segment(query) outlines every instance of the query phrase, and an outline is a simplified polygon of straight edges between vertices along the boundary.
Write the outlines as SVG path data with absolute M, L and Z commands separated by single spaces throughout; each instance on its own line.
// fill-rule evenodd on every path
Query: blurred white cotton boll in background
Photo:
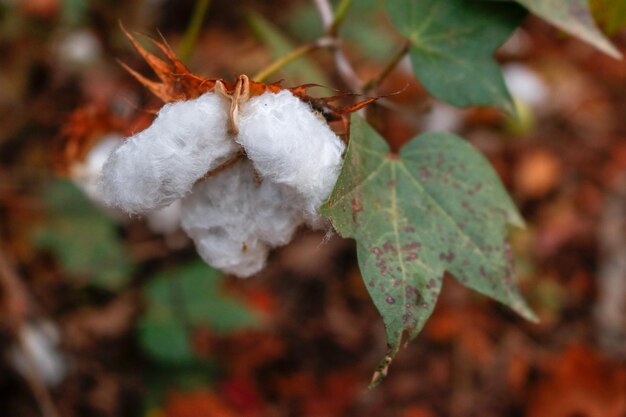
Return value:
M 87 154 L 84 161 L 75 163 L 70 167 L 70 174 L 75 184 L 94 202 L 103 205 L 104 201 L 97 189 L 98 181 L 105 163 L 111 153 L 122 142 L 123 138 L 120 134 L 110 134 L 102 137 L 92 149 Z
M 31 370 L 36 373 L 46 385 L 51 386 L 57 385 L 66 376 L 68 364 L 65 356 L 60 352 L 59 347 L 61 337 L 58 327 L 53 323 L 47 320 L 41 320 L 24 324 L 18 330 L 21 343 L 13 346 L 9 352 L 9 357 L 13 365 L 25 378 L 29 378 L 31 372 L 29 368 L 35 367 Z
M 113 152 L 104 167 L 99 188 L 107 204 L 119 207 L 130 213 L 139 213 L 165 206 L 189 193 L 197 180 L 232 157 L 239 151 L 239 147 L 227 131 L 229 103 L 220 96 L 213 93 L 206 93 L 196 99 L 168 104 L 163 107 L 151 126 L 129 138 Z
M 238 123 L 239 131 L 236 141 L 243 146 L 248 156 L 261 176 L 273 182 L 290 186 L 299 192 L 306 200 L 305 210 L 311 214 L 315 213 L 324 200 L 328 197 L 338 177 L 342 161 L 341 157 L 345 146 L 339 137 L 331 130 L 326 121 L 316 115 L 309 105 L 294 96 L 291 92 L 284 90 L 277 94 L 268 92 L 252 98 L 241 106 Z
M 457 132 L 463 125 L 463 115 L 462 110 L 445 104 L 443 103 L 435 102 L 431 110 L 424 118 L 424 131 L 436 131 Z
M 69 33 L 60 40 L 58 47 L 58 55 L 61 60 L 76 65 L 87 65 L 92 63 L 99 59 L 102 52 L 102 48 L 99 40 L 95 34 L 89 30 L 74 31 Z
M 297 227 L 302 223 L 298 209 L 289 203 L 289 189 L 266 180 L 259 184 L 255 181 L 253 170 L 249 162 L 242 161 L 229 169 L 205 180 L 195 186 L 192 194 L 183 201 L 182 226 L 185 231 L 194 241 L 198 252 L 207 263 L 226 272 L 242 277 L 250 276 L 263 268 L 270 248 L 289 243 Z
M 503 66 L 504 77 L 508 88 L 514 97 L 523 101 L 523 102 L 532 106 L 538 106 L 546 102 L 549 92 L 549 88 L 546 83 L 534 70 L 527 66 L 521 64 L 514 63 Z

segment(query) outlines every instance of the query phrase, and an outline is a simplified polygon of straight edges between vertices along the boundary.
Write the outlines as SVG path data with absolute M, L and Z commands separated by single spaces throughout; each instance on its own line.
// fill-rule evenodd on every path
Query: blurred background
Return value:
M 391 105 L 369 107 L 368 117 L 395 149 L 423 130 L 449 130 L 466 137 L 491 160 L 519 207 L 529 227 L 511 233 L 520 286 L 542 322 L 526 323 L 504 307 L 462 287 L 447 277 L 436 310 L 421 335 L 398 355 L 382 385 L 368 391 L 369 378 L 386 349 L 383 324 L 361 281 L 353 242 L 302 229 L 293 243 L 274 252 L 265 271 L 245 281 L 223 276 L 202 263 L 178 225 L 177 205 L 136 219 L 102 207 L 93 183 L 109 149 L 124 137 L 147 126 L 160 104 L 118 64 L 118 59 L 150 77 L 149 69 L 117 25 L 166 41 L 197 75 L 233 80 L 238 74 L 254 74 L 296 47 L 320 37 L 324 27 L 312 2 L 304 0 L 198 0 L 0 0 L 0 415 L 10 417 L 148 417 L 375 416 L 428 417 L 440 416 L 625 417 L 626 409 L 626 66 L 530 16 L 497 54 L 521 116 L 517 120 L 490 109 L 458 110 L 431 99 L 415 79 L 408 62 L 403 61 L 372 93 L 386 95 Z M 361 80 L 374 79 L 402 47 L 401 37 L 392 30 L 379 0 L 354 0 L 340 31 L 349 59 Z M 320 50 L 292 63 L 268 79 L 289 86 L 312 82 L 343 91 L 350 89 L 336 72 L 330 52 Z M 622 52 L 626 52 L 626 18 L 600 0 L 593 3 L 597 18 Z M 138 36 L 139 42 L 155 52 L 147 38 Z

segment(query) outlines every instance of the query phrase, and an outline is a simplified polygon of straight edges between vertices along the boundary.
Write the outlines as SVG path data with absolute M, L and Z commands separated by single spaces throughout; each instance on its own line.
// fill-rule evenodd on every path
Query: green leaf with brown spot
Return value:
M 611 56 L 616 58 L 620 58 L 621 54 L 600 31 L 595 24 L 589 7 L 588 0 L 515 0 L 535 14 L 566 32 L 583 40 Z M 617 3 L 624 0 L 613 0 Z
M 343 168 L 333 193 L 321 210 L 341 235 L 356 239 L 360 268 L 367 288 L 385 323 L 390 350 L 375 376 L 373 384 L 386 374 L 387 367 L 403 342 L 415 338 L 432 312 L 440 291 L 444 272 L 449 271 L 464 285 L 503 303 L 531 321 L 535 316 L 526 305 L 516 286 L 506 239 L 507 225 L 523 226 L 522 221 L 514 205 L 487 160 L 467 142 L 451 133 L 431 132 L 417 137 L 403 147 L 399 154 L 393 154 L 383 139 L 361 119 L 354 117 L 352 133 Z
M 411 43 L 410 55 L 414 71 L 427 90 L 437 98 L 455 106 L 462 107 L 474 105 L 484 105 L 495 106 L 514 114 L 514 107 L 499 66 L 493 57 L 495 50 L 504 43 L 526 14 L 524 9 L 513 3 L 491 2 L 471 0 L 388 0 L 386 4 L 389 15 L 394 25 Z

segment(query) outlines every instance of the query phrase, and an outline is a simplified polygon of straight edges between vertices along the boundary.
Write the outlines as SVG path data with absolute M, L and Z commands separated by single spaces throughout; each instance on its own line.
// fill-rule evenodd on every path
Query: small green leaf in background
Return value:
M 594 17 L 605 30 L 610 34 L 614 34 L 622 30 L 626 29 L 626 1 L 610 0 L 591 0 L 591 7 Z
M 258 14 L 250 13 L 248 16 L 248 23 L 255 35 L 267 45 L 271 52 L 274 59 L 278 59 L 282 57 L 297 48 L 278 28 Z M 313 83 L 328 86 L 330 85 L 328 78 L 323 73 L 308 57 L 303 57 L 287 65 L 281 69 L 280 73 L 288 77 L 290 83 L 296 84 L 301 83 Z
M 461 0 L 408 0 L 402 1 L 388 0 L 386 3 L 389 16 L 396 27 L 411 43 L 410 55 L 415 73 L 428 91 L 439 99 L 455 106 L 485 105 L 497 107 L 514 114 L 514 105 L 506 86 L 499 66 L 493 57 L 495 50 L 504 43 L 525 16 L 523 9 L 512 3 L 488 2 Z
M 133 266 L 127 250 L 119 238 L 115 222 L 90 203 L 80 190 L 69 181 L 56 181 L 49 184 L 45 191 L 44 202 L 46 209 L 46 218 L 44 223 L 39 227 L 34 235 L 34 242 L 37 247 L 48 250 L 56 256 L 67 273 L 90 284 L 111 290 L 116 290 L 126 285 L 132 275 Z
M 532 12 L 540 17 L 572 35 L 584 40 L 600 50 L 615 58 L 620 58 L 621 54 L 606 38 L 596 26 L 589 8 L 588 0 L 515 0 L 519 3 L 526 7 Z M 623 0 L 612 0 L 614 4 L 623 3 Z
M 534 314 L 526 305 L 516 286 L 506 238 L 507 224 L 522 226 L 522 221 L 513 203 L 486 159 L 467 142 L 452 134 L 440 132 L 427 133 L 413 139 L 397 154 L 393 154 L 383 139 L 360 118 L 353 118 L 352 134 L 343 168 L 333 193 L 321 210 L 341 235 L 356 239 L 359 264 L 367 288 L 385 323 L 390 350 L 373 382 L 386 374 L 387 367 L 402 343 L 415 338 L 432 312 L 441 288 L 444 271 L 449 271 L 464 285 L 504 303 L 526 318 L 534 320 Z
M 222 293 L 220 287 L 223 277 L 219 272 L 209 267 L 203 262 L 197 261 L 174 269 L 162 272 L 151 280 L 145 289 L 146 310 L 139 324 L 140 341 L 145 350 L 155 358 L 163 362 L 174 363 L 185 363 L 193 360 L 194 356 L 191 347 L 190 337 L 197 326 L 207 326 L 214 332 L 223 334 L 258 325 L 257 318 L 242 301 Z

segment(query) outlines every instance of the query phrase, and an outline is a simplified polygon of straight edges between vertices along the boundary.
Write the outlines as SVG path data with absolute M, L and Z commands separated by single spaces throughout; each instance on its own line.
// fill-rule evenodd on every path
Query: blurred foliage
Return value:
M 71 26 L 77 26 L 85 23 L 87 15 L 89 3 L 87 0 L 63 0 L 62 5 L 62 17 L 64 21 L 67 24 Z
M 140 341 L 145 350 L 159 361 L 169 363 L 187 363 L 194 360 L 191 338 L 195 329 L 201 326 L 205 327 L 218 334 L 224 334 L 238 330 L 252 327 L 258 324 L 258 320 L 242 301 L 224 294 L 220 290 L 222 275 L 217 271 L 207 266 L 204 262 L 197 261 L 169 270 L 163 271 L 151 280 L 144 292 L 146 310 L 139 323 Z
M 69 181 L 57 180 L 47 185 L 43 199 L 46 209 L 45 220 L 33 235 L 33 243 L 39 248 L 48 250 L 56 256 L 65 271 L 72 277 L 89 284 L 111 290 L 119 289 L 126 285 L 132 276 L 133 265 L 127 250 L 119 238 L 116 223 L 86 199 L 83 193 Z

